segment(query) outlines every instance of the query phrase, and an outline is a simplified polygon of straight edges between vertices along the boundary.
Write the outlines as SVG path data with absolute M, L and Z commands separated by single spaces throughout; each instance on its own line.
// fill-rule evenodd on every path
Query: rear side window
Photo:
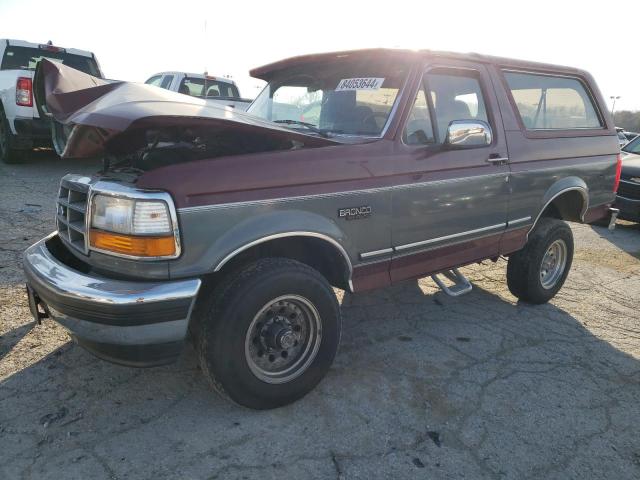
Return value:
M 579 129 L 602 128 L 602 123 L 591 98 L 582 82 L 575 78 L 515 72 L 503 72 L 523 123 L 528 130 Z
M 146 84 L 157 86 L 161 86 L 160 85 L 162 79 L 162 75 L 157 75 L 148 79 L 145 83 Z
M 237 87 L 233 84 L 226 82 L 209 79 L 191 77 L 187 77 L 183 79 L 178 92 L 200 98 L 213 98 L 218 97 L 235 98 L 239 98 L 239 93 Z

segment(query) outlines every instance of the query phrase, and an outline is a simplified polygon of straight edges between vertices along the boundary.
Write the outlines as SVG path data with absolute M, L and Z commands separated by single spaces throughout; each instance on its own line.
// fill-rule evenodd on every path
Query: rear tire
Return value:
M 216 390 L 235 403 L 254 409 L 268 409 L 283 406 L 298 400 L 314 388 L 328 372 L 337 351 L 341 332 L 340 310 L 333 290 L 321 274 L 304 264 L 289 259 L 269 258 L 257 261 L 231 274 L 202 299 L 196 311 L 196 346 L 202 370 Z
M 565 221 L 543 217 L 538 222 L 534 229 L 529 235 L 528 241 L 524 248 L 509 257 L 507 268 L 507 284 L 511 293 L 524 302 L 535 304 L 545 303 L 555 296 L 563 285 L 571 267 L 574 250 L 573 236 L 570 228 Z
M 10 129 L 9 123 L 2 109 L 0 109 L 0 159 L 3 163 L 12 164 L 21 163 L 25 157 L 25 152 L 22 150 L 17 150 L 11 147 L 12 140 L 11 142 L 12 135 Z

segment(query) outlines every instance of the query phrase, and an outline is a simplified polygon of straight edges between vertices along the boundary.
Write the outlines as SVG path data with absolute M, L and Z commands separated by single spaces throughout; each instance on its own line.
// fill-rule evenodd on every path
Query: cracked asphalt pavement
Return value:
M 0 167 L 0 479 L 198 479 L 202 478 L 291 479 L 457 478 L 480 479 L 640 479 L 640 227 L 620 221 L 614 233 L 600 227 L 573 225 L 577 248 L 573 268 L 563 289 L 548 306 L 519 305 L 506 289 L 504 260 L 463 269 L 475 285 L 472 293 L 457 299 L 444 296 L 428 278 L 365 294 L 341 296 L 344 318 L 342 343 L 333 368 L 315 391 L 291 406 L 267 412 L 252 411 L 226 403 L 210 389 L 198 368 L 194 353 L 189 347 L 175 365 L 142 370 L 110 365 L 75 346 L 62 328 L 49 320 L 36 327 L 28 312 L 21 268 L 21 251 L 53 229 L 54 198 L 60 176 L 68 172 L 90 173 L 99 167 L 96 163 L 64 161 L 39 151 L 24 165 Z

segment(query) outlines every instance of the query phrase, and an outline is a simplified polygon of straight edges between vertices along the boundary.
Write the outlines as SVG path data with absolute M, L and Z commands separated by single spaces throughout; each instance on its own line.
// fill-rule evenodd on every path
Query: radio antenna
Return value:
M 203 41 L 204 47 L 204 55 L 205 63 L 204 67 L 205 77 L 207 74 L 208 70 L 206 62 L 207 54 L 206 56 L 207 44 L 207 21 L 205 17 L 204 24 L 204 43 Z

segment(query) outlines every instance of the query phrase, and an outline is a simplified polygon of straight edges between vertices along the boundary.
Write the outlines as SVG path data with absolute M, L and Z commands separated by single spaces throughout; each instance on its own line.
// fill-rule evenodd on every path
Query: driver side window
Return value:
M 445 143 L 448 127 L 451 121 L 458 120 L 480 120 L 488 123 L 487 109 L 483 97 L 480 82 L 474 73 L 461 70 L 447 70 L 429 72 L 426 76 L 427 82 L 433 103 L 438 134 L 438 143 Z
M 406 124 L 403 134 L 403 140 L 406 145 L 425 145 L 434 143 L 435 141 L 432 123 L 423 85 L 418 92 Z

